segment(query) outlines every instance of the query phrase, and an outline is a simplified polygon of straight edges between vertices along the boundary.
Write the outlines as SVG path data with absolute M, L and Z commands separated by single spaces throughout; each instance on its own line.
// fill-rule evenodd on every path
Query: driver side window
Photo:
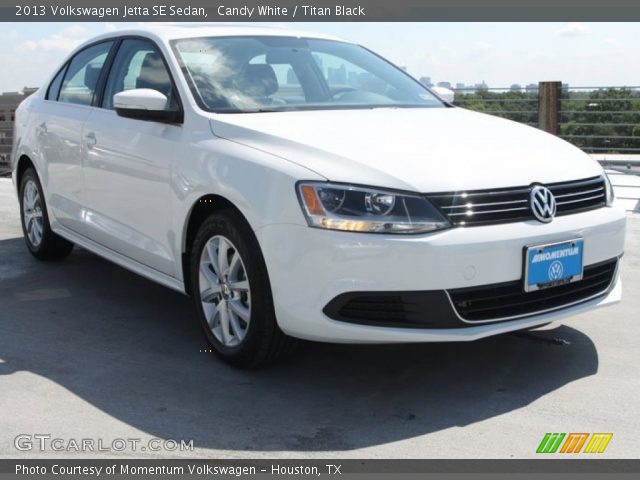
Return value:
M 162 59 L 162 55 L 152 43 L 144 40 L 134 39 L 127 39 L 121 43 L 108 78 L 102 103 L 102 108 L 113 109 L 113 95 L 126 90 L 144 88 L 156 90 L 165 95 L 168 99 L 166 110 L 173 110 L 177 107 L 170 75 Z
M 267 59 L 264 53 L 253 58 L 245 68 L 252 68 L 256 70 L 256 73 L 260 73 L 258 69 L 261 69 L 273 77 L 275 89 L 270 96 L 269 102 L 272 104 L 283 104 L 301 102 L 305 101 L 305 95 L 300 82 L 292 65 L 288 63 L 267 63 Z

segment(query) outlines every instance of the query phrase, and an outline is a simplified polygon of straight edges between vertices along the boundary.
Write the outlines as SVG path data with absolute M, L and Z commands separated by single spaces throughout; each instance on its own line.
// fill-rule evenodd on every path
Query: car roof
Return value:
M 285 27 L 269 27 L 246 25 L 216 24 L 188 24 L 184 25 L 154 25 L 141 27 L 134 29 L 125 29 L 108 32 L 92 38 L 76 49 L 78 50 L 84 46 L 100 40 L 125 36 L 141 36 L 150 38 L 159 42 L 165 43 L 171 40 L 185 38 L 243 36 L 281 36 L 335 40 L 343 41 L 333 36 L 290 29 Z

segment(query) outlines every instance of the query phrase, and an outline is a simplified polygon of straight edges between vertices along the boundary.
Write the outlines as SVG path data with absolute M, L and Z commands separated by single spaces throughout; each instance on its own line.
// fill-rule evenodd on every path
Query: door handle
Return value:
M 90 149 L 94 147 L 97 143 L 97 139 L 95 133 L 91 132 L 85 135 L 85 142 L 88 148 Z

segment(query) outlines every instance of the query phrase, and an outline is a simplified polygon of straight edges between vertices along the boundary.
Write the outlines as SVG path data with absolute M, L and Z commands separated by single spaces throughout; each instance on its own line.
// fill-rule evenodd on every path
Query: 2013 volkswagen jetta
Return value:
M 99 36 L 73 51 L 42 89 L 23 102 L 17 112 L 12 174 L 18 191 L 26 245 L 35 257 L 45 260 L 64 258 L 76 244 L 163 285 L 192 295 L 208 341 L 222 358 L 239 365 L 254 365 L 276 358 L 292 344 L 292 337 L 331 342 L 409 342 L 464 341 L 536 326 L 589 309 L 617 302 L 622 294 L 617 265 L 623 252 L 625 214 L 614 206 L 611 186 L 601 167 L 581 151 L 556 137 L 523 125 L 455 107 L 382 58 L 361 46 L 322 36 L 269 28 L 219 27 L 123 31 Z

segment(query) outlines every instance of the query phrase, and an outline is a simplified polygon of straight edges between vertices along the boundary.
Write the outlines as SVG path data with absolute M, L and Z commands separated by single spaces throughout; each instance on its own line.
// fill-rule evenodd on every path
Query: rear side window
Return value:
M 78 53 L 71 61 L 65 74 L 58 98 L 59 101 L 69 103 L 84 105 L 91 105 L 93 100 L 100 75 L 108 54 L 114 42 L 105 42 L 88 48 Z
M 51 82 L 47 91 L 46 99 L 56 101 L 58 98 L 63 79 L 67 68 L 66 64 L 58 73 Z

